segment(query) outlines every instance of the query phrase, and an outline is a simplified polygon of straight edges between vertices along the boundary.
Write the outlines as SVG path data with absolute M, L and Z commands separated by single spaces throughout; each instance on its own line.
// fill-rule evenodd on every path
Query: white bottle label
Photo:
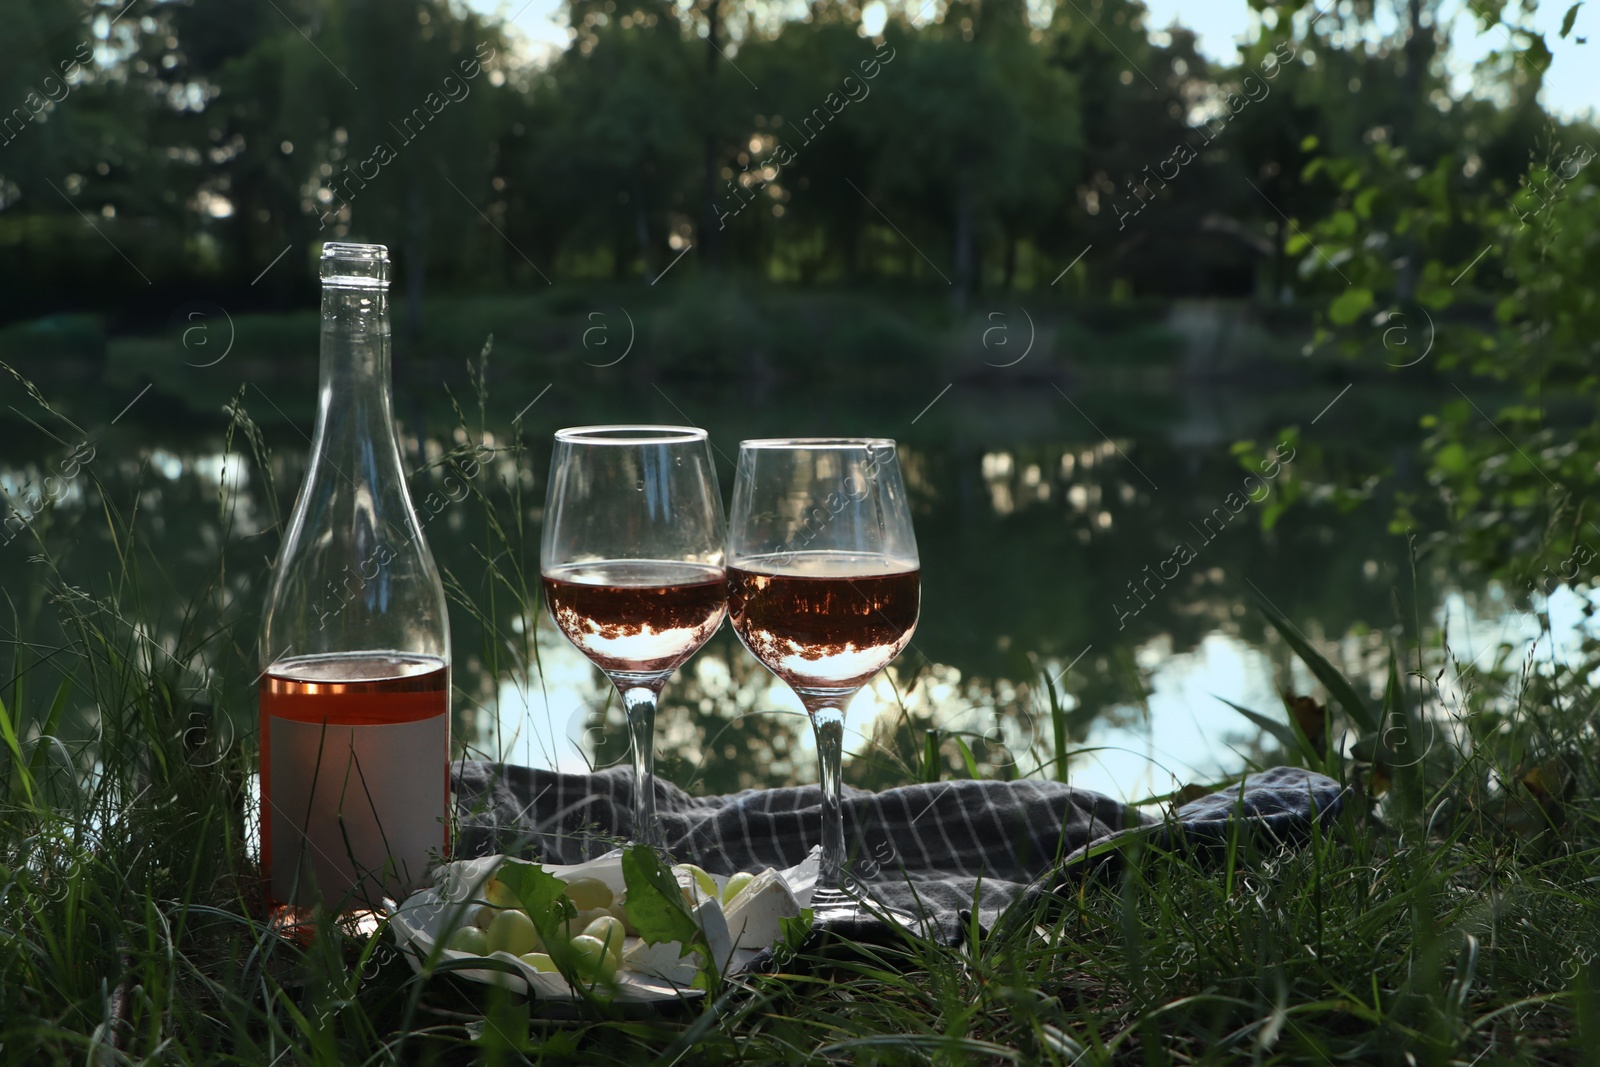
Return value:
M 448 712 L 420 721 L 379 725 L 326 724 L 270 717 L 270 878 L 273 897 L 283 903 L 307 907 L 319 899 L 332 909 L 355 904 L 378 906 L 385 895 L 399 902 L 426 883 L 428 867 L 442 859 L 446 843 Z

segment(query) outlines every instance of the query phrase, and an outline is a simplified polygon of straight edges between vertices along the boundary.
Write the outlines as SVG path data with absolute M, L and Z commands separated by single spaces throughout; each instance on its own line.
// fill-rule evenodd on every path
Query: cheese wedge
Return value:
M 767 949 L 780 938 L 782 931 L 780 922 L 783 918 L 796 917 L 801 913 L 799 902 L 783 877 L 774 869 L 769 868 L 758 875 L 728 903 L 725 912 L 727 927 L 736 947 L 740 949 Z

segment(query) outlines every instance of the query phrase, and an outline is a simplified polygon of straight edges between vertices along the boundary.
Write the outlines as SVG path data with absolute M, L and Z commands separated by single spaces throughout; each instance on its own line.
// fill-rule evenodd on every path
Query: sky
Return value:
M 1573 30 L 1565 41 L 1558 38 L 1559 25 L 1570 4 L 1565 0 L 1546 0 L 1525 23 L 1544 33 L 1554 59 L 1541 98 L 1547 108 L 1567 118 L 1596 113 L 1600 102 L 1600 3 L 1587 3 L 1580 7 Z M 1197 32 L 1200 52 L 1221 63 L 1235 60 L 1237 42 L 1253 35 L 1253 17 L 1247 0 L 1145 0 L 1152 28 L 1161 30 L 1176 22 Z M 566 47 L 567 39 L 563 0 L 466 0 L 474 10 L 510 18 L 533 54 L 550 54 Z M 1491 49 L 1504 46 L 1505 32 L 1497 27 L 1486 33 L 1477 33 L 1477 22 L 1466 9 L 1467 0 L 1446 0 L 1441 19 L 1452 28 L 1452 68 L 1459 92 L 1470 87 L 1472 65 Z M 1379 3 L 1380 10 L 1392 11 L 1402 0 L 1391 0 L 1390 4 Z M 1591 39 L 1585 46 L 1575 42 L 1580 35 Z
M 1553 56 L 1540 99 L 1548 110 L 1567 118 L 1596 113 L 1600 98 L 1600 4 L 1586 3 L 1580 8 L 1572 30 L 1564 41 L 1558 37 L 1561 22 L 1570 4 L 1565 0 L 1545 0 L 1531 17 L 1514 17 L 1517 4 L 1508 4 L 1507 17 L 1543 34 Z M 1198 49 L 1209 58 L 1227 62 L 1235 58 L 1237 43 L 1253 36 L 1253 15 L 1247 0 L 1145 0 L 1152 28 L 1164 28 L 1176 22 L 1196 31 Z M 1441 21 L 1451 29 L 1451 67 L 1458 93 L 1470 88 L 1472 67 L 1491 50 L 1505 47 L 1507 33 L 1499 26 L 1480 34 L 1479 23 L 1463 0 L 1447 0 L 1440 11 Z M 1401 6 L 1401 0 L 1379 1 L 1379 12 L 1388 14 L 1387 27 L 1395 26 L 1393 11 Z M 1576 37 L 1590 37 L 1589 44 L 1577 45 Z M 1319 0 L 1318 9 L 1330 5 L 1330 0 Z

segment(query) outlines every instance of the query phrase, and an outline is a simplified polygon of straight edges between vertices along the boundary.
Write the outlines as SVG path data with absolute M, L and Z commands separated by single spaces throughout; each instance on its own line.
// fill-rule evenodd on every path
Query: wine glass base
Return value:
M 810 903 L 814 927 L 833 926 L 848 926 L 871 922 L 894 928 L 898 927 L 917 934 L 923 934 L 924 922 L 906 911 L 887 906 L 856 890 L 819 887 L 814 893 Z

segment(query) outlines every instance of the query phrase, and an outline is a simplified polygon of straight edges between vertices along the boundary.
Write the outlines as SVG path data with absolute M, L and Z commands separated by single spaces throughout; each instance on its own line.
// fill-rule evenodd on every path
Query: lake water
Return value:
M 552 430 L 568 424 L 690 421 L 711 430 L 726 494 L 740 437 L 863 434 L 898 438 L 912 499 L 924 579 L 922 616 L 910 649 L 849 708 L 846 782 L 880 788 L 920 776 L 927 731 L 937 728 L 943 775 L 967 774 L 960 739 L 983 775 L 1043 774 L 1130 799 L 1159 794 L 1271 757 L 1271 746 L 1219 697 L 1282 718 L 1281 690 L 1311 691 L 1311 680 L 1251 606 L 1265 597 L 1349 671 L 1377 687 L 1392 643 L 1411 620 L 1450 634 L 1450 652 L 1467 662 L 1523 653 L 1542 625 L 1523 601 L 1424 561 L 1414 585 L 1406 538 L 1389 532 L 1389 504 L 1373 501 L 1346 513 L 1315 503 L 1289 509 L 1269 531 L 1261 520 L 1288 485 L 1310 473 L 1391 464 L 1404 482 L 1434 393 L 1364 384 L 1343 395 L 1338 381 L 1281 387 L 1053 376 L 1024 381 L 951 381 L 934 373 L 864 390 L 827 380 L 787 387 L 630 378 L 570 385 L 530 369 L 490 387 L 487 428 L 476 426 L 476 401 L 456 383 L 475 428 L 461 432 L 443 390 L 402 380 L 397 401 L 419 501 L 440 478 L 423 467 L 451 446 L 474 441 L 498 449 L 489 496 L 507 527 L 524 524 L 509 544 L 491 535 L 482 506 L 471 500 L 443 508 L 426 529 L 436 556 L 481 618 L 452 602 L 458 740 L 476 754 L 571 770 L 625 759 L 621 712 L 599 675 L 556 634 L 543 610 L 530 610 L 491 575 L 523 568 L 536 587 L 538 530 Z M 114 364 L 86 376 L 40 368 L 41 388 L 93 433 L 96 457 L 69 478 L 60 465 L 76 441 L 57 423 L 58 442 L 9 413 L 0 484 L 13 499 L 36 499 L 46 476 L 58 479 L 33 523 L 58 561 L 52 574 L 27 535 L 0 546 L 0 578 L 40 656 L 63 639 L 49 594 L 74 586 L 99 597 L 112 589 L 127 531 L 112 539 L 101 503 L 133 522 L 142 604 L 125 596 L 120 615 L 134 649 L 224 710 L 240 738 L 254 732 L 255 608 L 305 461 L 313 380 L 258 364 L 223 365 L 215 382 L 139 394 L 140 372 Z M 668 685 L 658 726 L 658 765 L 664 776 L 700 793 L 815 779 L 814 747 L 798 702 L 748 656 L 726 627 Z M 264 469 L 237 435 L 228 454 L 220 405 L 240 390 L 272 453 Z M 1294 453 L 1271 473 L 1245 468 L 1230 446 L 1248 437 L 1270 456 L 1285 425 L 1302 427 Z M 1582 604 L 1562 590 L 1548 604 L 1553 629 L 1574 641 Z M 1049 688 L 1064 710 L 1066 752 L 1058 751 Z M 28 409 L 26 396 L 7 382 L 9 404 Z M 509 434 L 521 408 L 521 449 Z

